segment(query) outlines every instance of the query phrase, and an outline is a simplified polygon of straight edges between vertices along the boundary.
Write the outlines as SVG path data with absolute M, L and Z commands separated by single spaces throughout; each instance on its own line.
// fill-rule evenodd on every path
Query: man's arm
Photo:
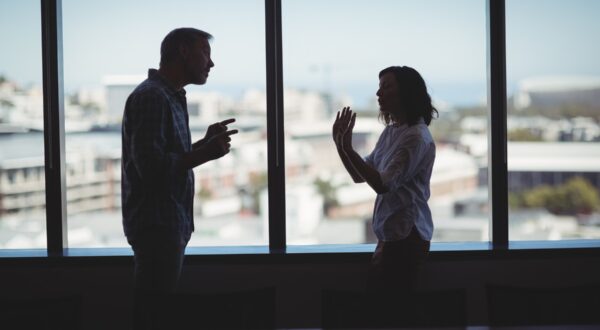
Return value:
M 197 141 L 192 144 L 192 150 L 198 149 L 199 148 L 203 145 L 205 144 L 206 140 L 207 139 L 203 138 Z
M 183 170 L 188 170 L 212 160 L 222 157 L 230 151 L 230 143 L 231 139 L 230 136 L 238 133 L 238 130 L 227 130 L 214 135 L 208 139 L 191 151 L 183 154 L 181 158 L 180 167 Z
M 228 130 L 228 129 L 227 125 L 232 123 L 235 122 L 235 118 L 231 118 L 223 121 L 212 124 L 208 127 L 205 136 L 201 139 L 197 141 L 192 144 L 192 149 L 194 150 L 199 148 L 206 143 L 206 141 L 210 139 L 213 136 L 217 134 Z

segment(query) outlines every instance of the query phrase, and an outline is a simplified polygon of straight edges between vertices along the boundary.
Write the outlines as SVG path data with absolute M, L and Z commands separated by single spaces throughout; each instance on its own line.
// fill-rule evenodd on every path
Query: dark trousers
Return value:
M 430 246 L 430 242 L 422 239 L 414 227 L 410 234 L 404 239 L 396 241 L 379 241 L 372 258 L 370 267 L 368 288 L 372 291 L 383 294 L 393 293 L 400 291 L 413 291 L 417 284 L 420 270 L 429 252 Z
M 131 245 L 134 252 L 135 275 L 134 310 L 134 329 L 168 329 L 168 319 L 164 316 L 168 315 L 168 305 L 166 301 L 168 294 L 175 291 L 182 269 L 185 250 L 188 241 L 177 235 L 167 234 L 158 230 L 151 230 L 138 235 Z

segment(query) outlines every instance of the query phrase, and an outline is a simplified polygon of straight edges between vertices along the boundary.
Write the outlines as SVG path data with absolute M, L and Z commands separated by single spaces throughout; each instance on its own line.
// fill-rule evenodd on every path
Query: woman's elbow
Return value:
M 374 187 L 374 191 L 375 190 L 377 194 L 384 194 L 390 191 L 385 187 Z
M 372 189 L 379 195 L 380 194 L 384 194 L 388 192 L 389 190 L 388 188 L 383 185 L 377 184 L 371 182 L 367 182 Z

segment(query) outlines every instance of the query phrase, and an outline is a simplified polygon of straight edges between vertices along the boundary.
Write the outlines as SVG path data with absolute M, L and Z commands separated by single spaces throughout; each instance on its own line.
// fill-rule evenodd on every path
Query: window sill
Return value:
M 325 261 L 330 262 L 356 262 L 369 259 L 375 248 L 375 244 L 337 244 L 335 245 L 292 245 L 281 251 L 270 251 L 267 246 L 192 247 L 186 248 L 186 263 L 194 264 L 198 262 L 223 263 L 282 263 L 315 262 Z M 600 240 L 565 240 L 563 241 L 516 241 L 510 242 L 508 248 L 494 248 L 490 242 L 435 243 L 431 245 L 430 259 L 434 260 L 457 259 L 479 259 L 548 257 L 600 256 Z M 21 260 L 74 263 L 83 262 L 100 262 L 105 261 L 109 263 L 131 263 L 132 252 L 131 248 L 70 248 L 65 250 L 64 256 L 50 257 L 45 249 L 0 250 L 0 263 L 9 263 Z

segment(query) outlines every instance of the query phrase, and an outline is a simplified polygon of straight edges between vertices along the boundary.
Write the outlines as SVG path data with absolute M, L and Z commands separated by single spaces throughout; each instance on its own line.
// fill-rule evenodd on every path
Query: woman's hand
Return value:
M 352 135 L 356 117 L 356 113 L 353 113 L 350 109 L 350 107 L 344 107 L 341 112 L 338 111 L 332 130 L 333 138 L 337 148 L 344 150 L 352 150 Z

